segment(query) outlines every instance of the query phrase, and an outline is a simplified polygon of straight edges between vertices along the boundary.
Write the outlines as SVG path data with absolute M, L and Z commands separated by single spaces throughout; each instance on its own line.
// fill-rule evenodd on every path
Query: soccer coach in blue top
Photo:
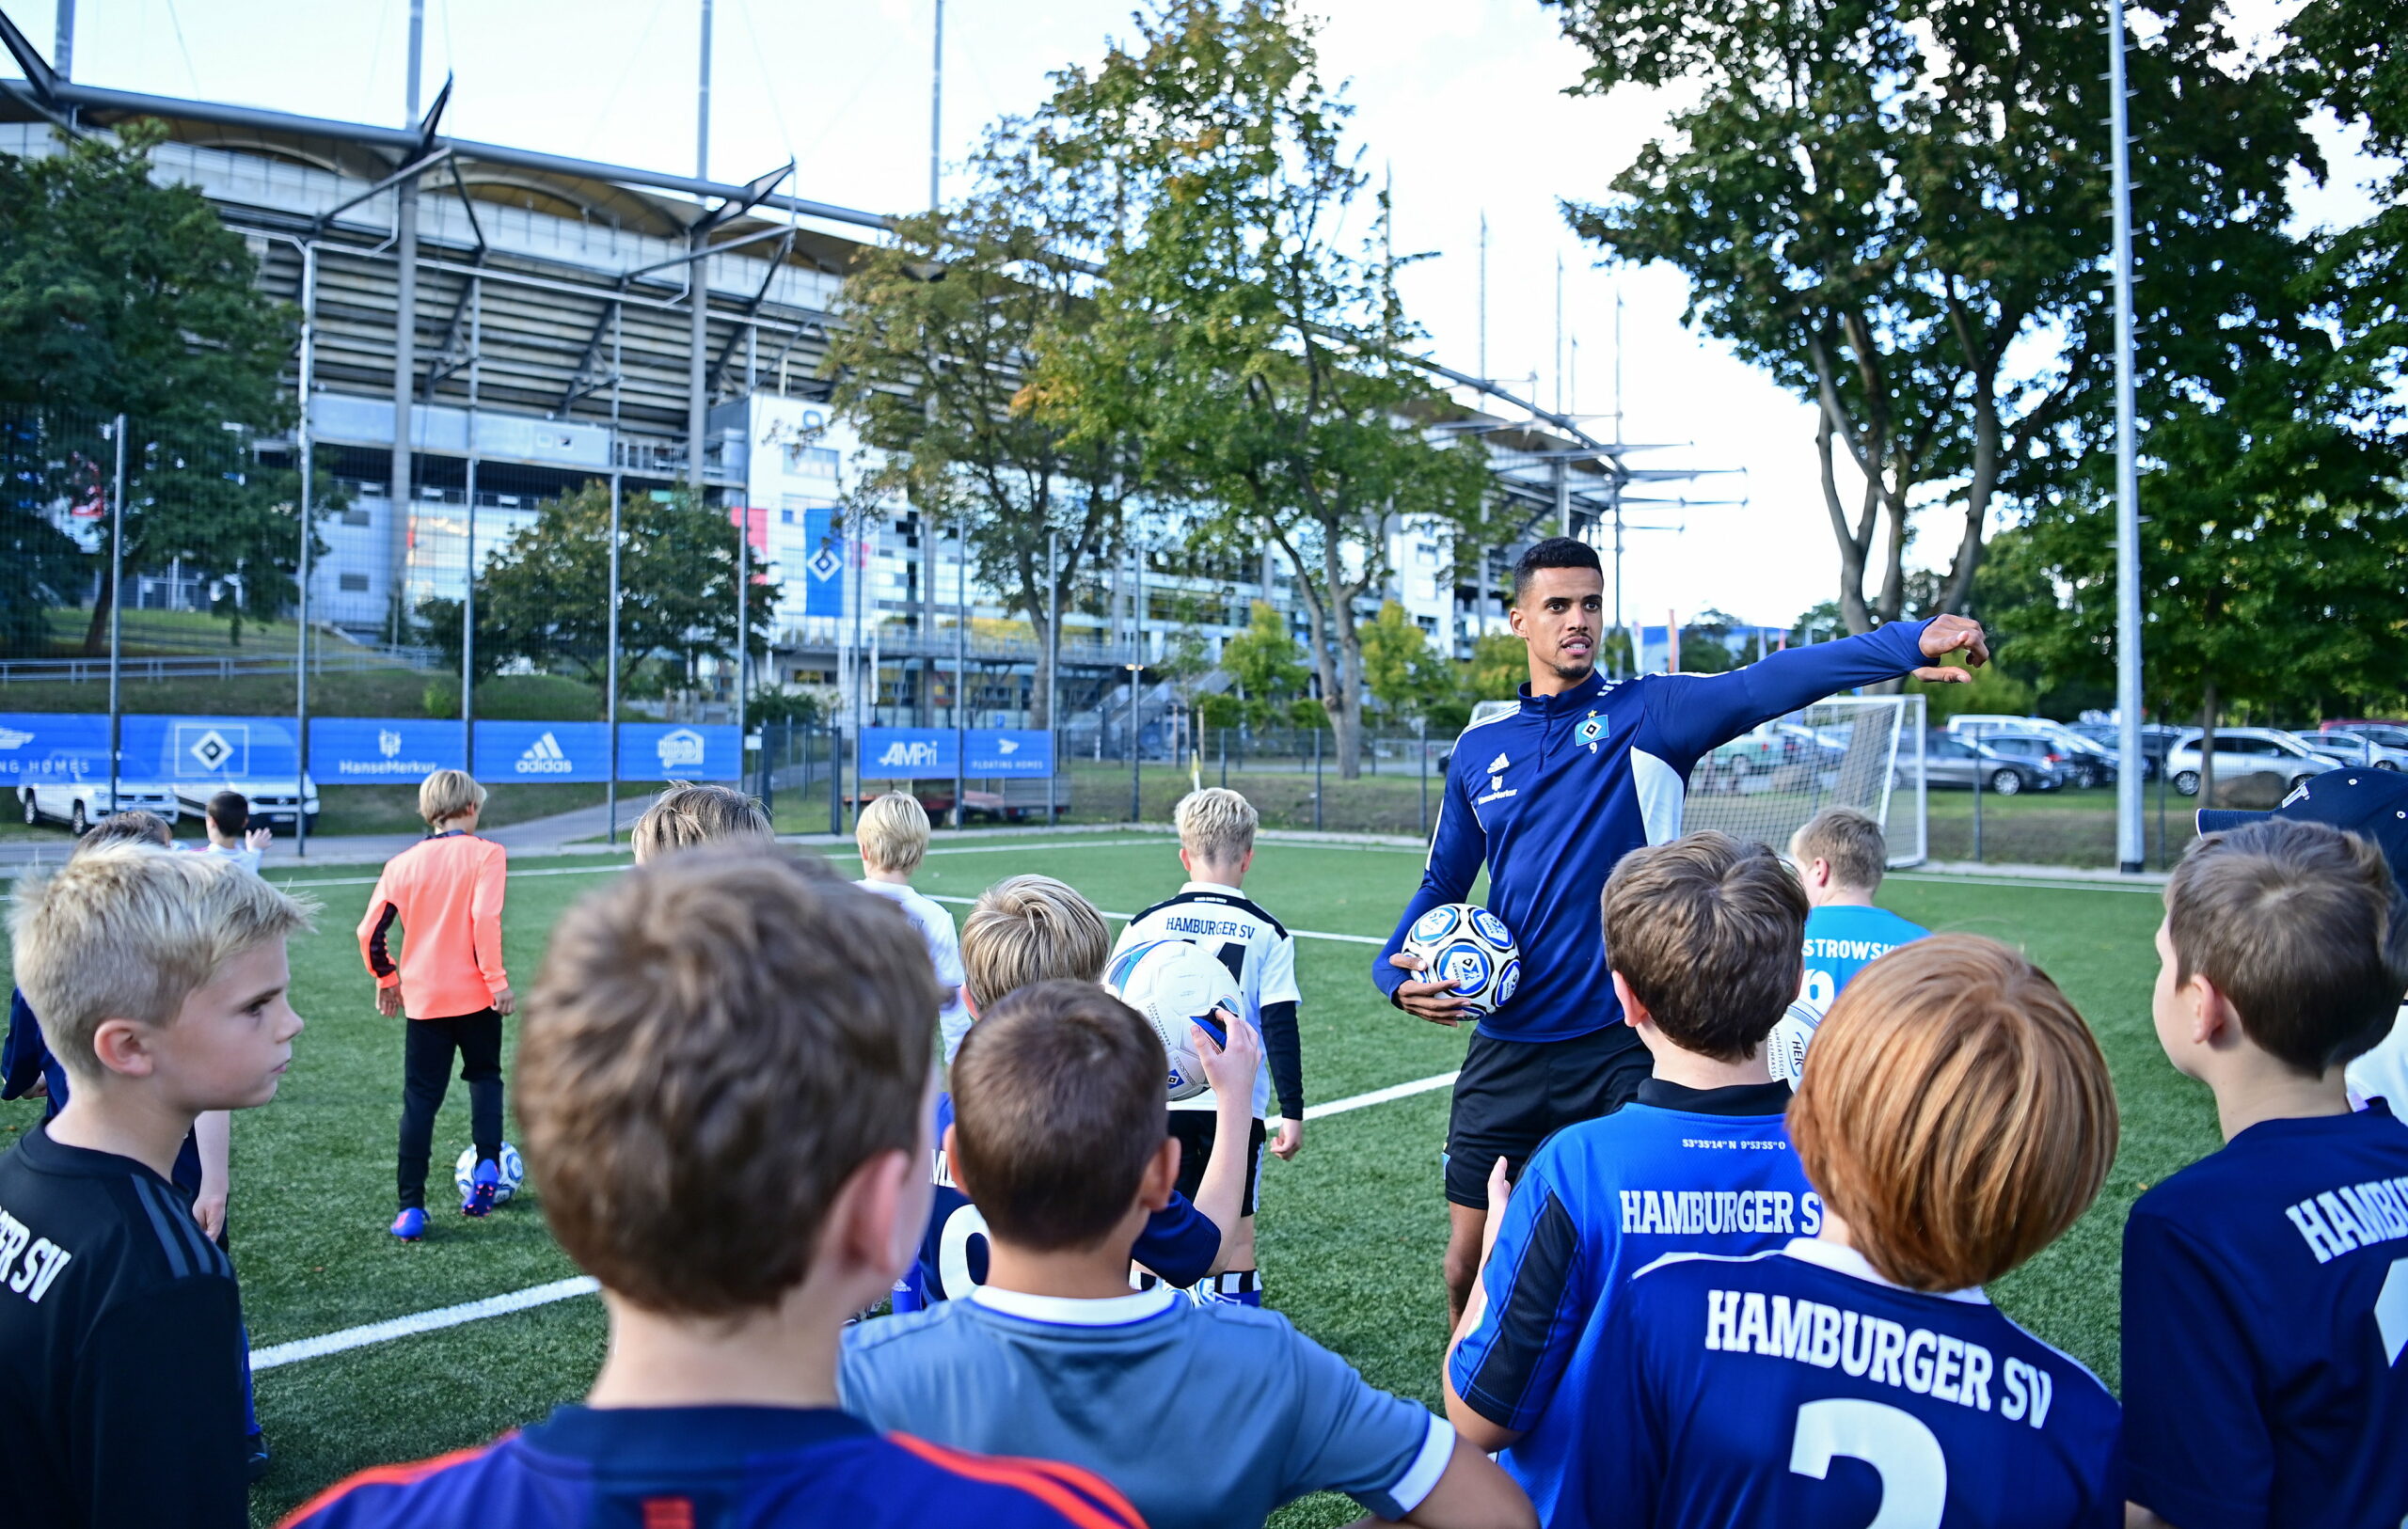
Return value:
M 1507 922 L 1522 950 L 1523 981 L 1511 1000 L 1478 1024 L 1453 1093 L 1445 1178 L 1451 1225 L 1444 1270 L 1458 1318 L 1477 1270 L 1491 1165 L 1502 1156 L 1517 1170 L 1543 1139 L 1560 1127 L 1608 1113 L 1628 1100 L 1652 1070 L 1649 1055 L 1621 1020 L 1603 946 L 1599 901 L 1607 877 L 1627 851 L 1679 836 L 1688 771 L 1706 752 L 1766 721 L 1846 688 L 1909 675 L 1939 682 L 1970 680 L 1967 670 L 1929 665 L 1955 651 L 1980 666 L 1989 655 L 1980 624 L 1956 615 L 1892 624 L 1863 636 L 1778 653 L 1726 675 L 1649 674 L 1608 687 L 1593 667 L 1602 627 L 1603 572 L 1595 550 L 1566 537 L 1533 544 L 1516 562 L 1510 626 L 1529 646 L 1530 677 L 1516 710 L 1467 727 L 1454 747 L 1425 875 L 1372 968 L 1375 982 L 1401 1009 L 1435 1023 L 1456 1025 L 1462 1004 L 1442 983 L 1416 979 L 1417 959 L 1399 954 L 1407 931 L 1427 908 L 1465 898 L 1484 860 L 1491 879 L 1486 905 Z

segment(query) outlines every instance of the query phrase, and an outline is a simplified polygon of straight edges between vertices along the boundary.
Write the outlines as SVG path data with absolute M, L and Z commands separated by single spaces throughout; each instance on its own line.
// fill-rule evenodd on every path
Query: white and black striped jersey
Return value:
M 1235 888 L 1206 882 L 1188 882 L 1177 894 L 1136 914 L 1122 930 L 1112 955 L 1151 941 L 1180 939 L 1206 949 L 1232 973 L 1247 1008 L 1244 1017 L 1261 1035 L 1265 1063 L 1256 1079 L 1252 1111 L 1259 1117 L 1266 1116 L 1275 1088 L 1282 1119 L 1300 1120 L 1304 1107 L 1297 1017 L 1300 995 L 1295 977 L 1294 940 L 1281 923 Z M 1193 1098 L 1173 1102 L 1172 1110 L 1215 1110 L 1215 1095 L 1210 1090 Z

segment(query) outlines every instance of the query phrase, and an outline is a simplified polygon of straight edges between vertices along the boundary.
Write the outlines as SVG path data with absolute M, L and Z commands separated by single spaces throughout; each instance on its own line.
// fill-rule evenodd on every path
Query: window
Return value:
M 366 593 L 369 588 L 369 578 L 365 573 L 343 573 L 339 575 L 339 590 L 343 592 Z
M 828 477 L 837 476 L 840 455 L 832 449 L 810 446 L 789 445 L 784 449 L 786 471 L 791 474 Z
M 367 510 L 355 508 L 346 510 L 342 512 L 341 520 L 344 525 L 355 527 L 367 527 L 371 525 L 371 515 Z

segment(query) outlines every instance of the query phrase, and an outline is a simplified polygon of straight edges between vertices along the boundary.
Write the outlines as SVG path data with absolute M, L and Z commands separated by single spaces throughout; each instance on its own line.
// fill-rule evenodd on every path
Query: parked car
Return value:
M 204 814 L 209 798 L 225 790 L 239 792 L 248 800 L 250 819 L 255 826 L 290 829 L 296 822 L 294 782 L 274 778 L 229 779 L 178 782 L 173 791 L 185 812 L 196 818 Z M 303 777 L 302 800 L 313 832 L 321 809 L 319 792 L 313 778 Z
M 177 796 L 165 783 L 119 780 L 114 798 L 104 779 L 27 782 L 17 787 L 24 822 L 31 828 L 45 820 L 63 822 L 79 837 L 97 820 L 115 812 L 141 810 L 155 812 L 172 824 L 180 816 Z
M 2051 719 L 2035 717 L 2019 717 L 1988 714 L 1964 714 L 1948 720 L 1948 732 L 1985 739 L 2022 736 L 2046 740 L 2068 777 L 2068 784 L 2084 789 L 2115 780 L 2117 765 L 2116 746 L 2101 744 Z
M 2252 774 L 2272 774 L 2281 778 L 2287 791 L 2307 777 L 2341 767 L 2337 763 L 2309 749 L 2303 740 L 2286 731 L 2261 728 L 2218 729 L 2213 749 L 2216 775 L 2223 780 Z M 2195 729 L 2185 731 L 2166 755 L 2165 767 L 2176 793 L 2188 797 L 2199 794 L 2202 776 L 2201 733 Z
M 2182 730 L 2172 725 L 2144 722 L 2140 729 L 2140 741 L 2145 763 L 2144 780 L 2154 780 L 2160 772 L 2163 757 Z M 2110 722 L 2081 722 L 2067 725 L 2067 731 L 2099 745 L 2112 757 L 2119 753 L 2121 745 L 2119 725 Z
M 2380 749 L 2397 751 L 2403 756 L 2408 756 L 2408 724 L 2376 721 L 2335 721 L 2322 722 L 2317 735 L 2302 735 L 2314 748 L 2319 738 L 2366 739 Z M 2379 755 L 2373 762 L 2379 767 L 2388 767 Z M 2352 762 L 2367 763 L 2362 757 L 2352 756 Z
M 1774 724 L 1765 724 L 1714 748 L 1704 764 L 1711 773 L 1734 780 L 1754 774 L 1766 773 L 1792 760 L 1793 745 Z
M 2379 729 L 2337 729 L 2297 735 L 2308 749 L 2341 764 L 2366 766 L 2395 773 L 2408 766 L 2408 748 L 2386 746 L 2372 734 Z
M 2068 786 L 2082 790 L 2114 782 L 2116 776 L 2115 764 L 2093 747 L 2077 749 L 2039 733 L 2004 733 L 1993 735 L 1977 735 L 1991 749 L 2011 757 L 2041 760 L 2056 767 Z
M 2065 784 L 2064 772 L 2042 757 L 2026 758 L 2002 751 L 1989 742 L 1979 743 L 1941 732 L 1925 736 L 1925 767 L 1926 785 L 1985 790 L 2002 796 L 2016 796 L 2027 791 L 2054 791 Z M 1902 775 L 1897 784 L 1909 784 Z

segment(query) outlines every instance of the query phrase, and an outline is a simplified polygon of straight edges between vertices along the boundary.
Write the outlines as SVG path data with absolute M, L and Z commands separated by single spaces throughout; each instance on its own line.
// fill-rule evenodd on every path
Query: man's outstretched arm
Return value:
M 1651 728 L 1663 757 L 1684 769 L 1713 749 L 1765 722 L 1846 689 L 1908 676 L 1943 683 L 1970 680 L 1969 670 L 1940 666 L 1940 658 L 1960 651 L 1973 667 L 1988 662 L 1988 651 L 1982 626 L 1968 618 L 1942 615 L 1922 623 L 1895 623 L 1861 636 L 1786 650 L 1724 674 L 1668 677 L 1647 683 Z

